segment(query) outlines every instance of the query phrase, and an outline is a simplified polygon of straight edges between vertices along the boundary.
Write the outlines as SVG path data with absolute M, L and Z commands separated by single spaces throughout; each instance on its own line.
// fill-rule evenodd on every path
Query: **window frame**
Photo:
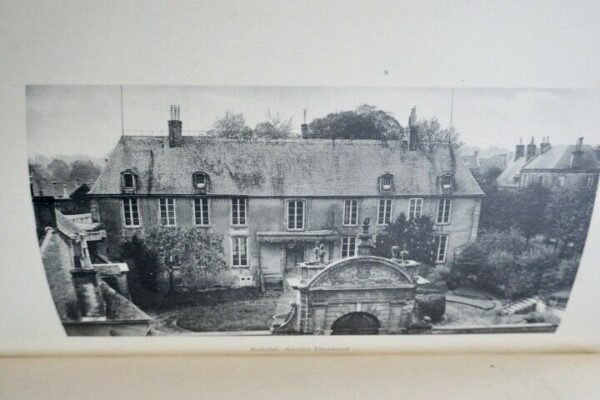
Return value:
M 285 209 L 285 219 L 286 229 L 289 231 L 301 231 L 305 230 L 306 223 L 306 201 L 303 199 L 287 199 Z M 290 205 L 292 202 L 298 204 L 299 202 L 302 206 L 302 219 L 301 221 L 302 225 L 299 229 L 298 226 L 290 227 Z M 296 225 L 297 219 L 297 210 L 298 208 L 296 204 L 295 210 L 296 212 L 294 215 L 294 225 Z
M 436 216 L 436 224 L 439 225 L 448 225 L 450 224 L 452 208 L 452 198 L 444 197 L 439 199 L 438 200 L 438 204 Z M 442 214 L 442 221 L 440 221 L 440 214 L 442 202 L 444 202 L 444 206 Z M 443 217 L 446 213 L 446 208 L 447 210 L 447 218 L 445 218 L 445 222 Z M 447 203 L 447 208 L 446 206 Z
M 230 203 L 230 220 L 231 226 L 236 227 L 246 227 L 248 220 L 247 216 L 248 212 L 248 201 L 246 197 L 232 197 Z M 243 219 L 243 223 L 240 223 L 241 218 L 240 217 L 240 212 L 241 208 L 240 204 L 242 200 L 244 205 Z M 234 201 L 237 201 L 237 223 L 235 222 L 234 217 Z
M 592 188 L 595 186 L 597 179 L 597 175 L 593 174 L 588 174 L 587 176 L 586 183 L 586 187 L 588 188 Z
M 434 239 L 436 247 L 435 259 L 435 263 L 445 263 L 447 258 L 447 252 L 448 248 L 449 236 L 448 234 L 435 234 Z M 441 244 L 442 246 L 442 238 L 444 238 L 443 256 L 440 260 L 440 253 L 442 249 Z
M 358 243 L 357 241 L 357 237 L 353 236 L 345 236 L 341 237 L 340 258 L 343 259 L 357 256 L 357 252 L 358 248 L 357 247 Z M 350 255 L 349 251 L 352 246 L 354 249 L 353 253 L 354 254 Z M 346 255 L 344 255 L 344 249 L 346 246 Z M 343 243 L 347 240 L 347 244 Z
M 344 199 L 343 211 L 342 226 L 358 226 L 359 216 L 358 203 L 358 199 Z M 354 218 L 354 222 L 352 222 L 352 205 L 354 204 L 355 213 Z M 347 215 L 347 203 L 350 203 L 350 215 Z M 348 223 L 345 221 L 348 219 Z
M 177 226 L 176 199 L 173 197 L 159 197 L 159 222 L 161 226 L 172 227 Z M 161 204 L 163 200 L 165 200 L 166 218 L 167 223 L 165 225 L 163 222 L 162 208 L 162 204 Z M 169 200 L 172 200 L 173 224 L 170 223 L 169 212 Z
M 138 182 L 137 177 L 138 179 L 137 174 L 133 171 L 129 169 L 128 170 L 122 171 L 121 174 L 121 191 L 124 193 L 135 193 L 137 190 Z M 130 177 L 132 185 L 130 186 L 126 186 L 126 181 L 129 176 Z
M 407 213 L 408 219 L 417 218 L 421 217 L 423 212 L 423 208 L 424 200 L 423 198 L 409 198 L 408 207 Z M 411 212 L 411 209 L 413 206 L 412 202 L 415 201 L 414 208 L 414 213 Z M 417 216 L 416 214 L 417 208 L 417 206 L 419 211 Z
M 192 203 L 193 207 L 194 219 L 194 225 L 196 226 L 205 227 L 210 226 L 210 202 L 209 198 L 205 197 L 194 197 Z M 198 223 L 198 219 L 197 202 L 201 202 L 200 209 L 200 218 L 202 221 L 202 223 Z M 206 220 L 204 220 L 203 212 L 206 208 Z
M 393 220 L 393 212 L 392 199 L 386 198 L 379 198 L 378 201 L 377 224 L 379 226 L 384 226 L 390 224 Z M 389 204 L 389 207 L 386 206 L 388 205 L 384 205 L 383 214 L 383 222 L 380 222 L 381 208 L 381 206 L 382 202 L 386 202 L 383 204 Z M 385 217 L 386 213 L 389 214 L 389 220 L 387 223 Z
M 139 199 L 134 197 L 126 197 L 122 199 L 121 210 L 123 225 L 126 228 L 138 228 L 142 226 L 141 213 L 139 203 Z M 127 224 L 127 219 L 125 211 L 125 207 L 126 201 L 129 205 L 129 210 L 131 222 L 135 221 L 134 220 L 133 215 L 133 205 L 132 201 L 135 201 L 135 206 L 138 220 L 138 224 Z
M 230 237 L 231 263 L 231 268 L 249 268 L 249 245 L 248 236 L 244 235 L 235 235 Z M 242 254 L 238 252 L 238 256 L 237 256 L 239 264 L 236 264 L 236 255 L 235 251 L 236 247 L 236 242 L 242 239 L 244 240 L 245 250 L 245 263 L 241 265 L 242 258 Z M 239 244 L 237 244 L 237 248 L 240 248 Z

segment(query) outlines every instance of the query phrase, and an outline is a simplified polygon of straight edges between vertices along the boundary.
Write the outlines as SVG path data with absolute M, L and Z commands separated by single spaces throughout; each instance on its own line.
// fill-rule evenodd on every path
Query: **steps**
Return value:
M 539 300 L 537 297 L 531 297 L 512 304 L 504 307 L 498 312 L 502 315 L 525 314 L 536 311 L 536 307 Z

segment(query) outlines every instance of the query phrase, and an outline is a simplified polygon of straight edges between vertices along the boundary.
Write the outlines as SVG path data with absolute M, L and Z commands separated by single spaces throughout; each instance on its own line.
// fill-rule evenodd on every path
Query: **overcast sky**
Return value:
M 206 130 L 227 110 L 244 114 L 247 124 L 252 127 L 264 120 L 268 111 L 293 119 L 294 128 L 298 131 L 304 108 L 308 109 L 308 121 L 334 111 L 349 110 L 366 103 L 392 113 L 405 126 L 412 106 L 416 106 L 419 119 L 436 117 L 444 127 L 450 125 L 451 89 L 281 87 L 155 86 L 123 86 L 124 126 L 126 134 L 138 134 L 142 131 L 166 131 L 170 104 L 180 105 L 184 130 Z M 553 144 L 573 144 L 578 136 L 585 136 L 585 143 L 600 144 L 600 90 L 484 89 L 454 89 L 453 123 L 467 145 L 482 147 L 496 146 L 512 149 L 520 137 L 530 138 L 535 135 L 537 144 L 542 136 L 549 136 Z M 121 133 L 120 86 L 27 86 L 27 123 L 29 155 L 85 154 L 95 157 L 105 156 L 115 145 Z

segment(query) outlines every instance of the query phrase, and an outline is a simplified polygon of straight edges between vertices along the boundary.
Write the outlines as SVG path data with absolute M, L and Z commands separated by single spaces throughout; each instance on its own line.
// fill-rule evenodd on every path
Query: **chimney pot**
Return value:
M 418 131 L 416 111 L 416 106 L 411 109 L 411 113 L 409 117 L 409 150 L 413 151 L 417 150 L 419 138 Z

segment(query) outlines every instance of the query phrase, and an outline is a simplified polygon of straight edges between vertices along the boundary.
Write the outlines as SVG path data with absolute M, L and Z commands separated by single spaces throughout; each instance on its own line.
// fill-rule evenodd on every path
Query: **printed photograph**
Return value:
M 33 85 L 26 88 L 29 182 L 41 260 L 58 316 L 68 336 L 226 336 L 553 333 L 560 327 L 586 243 L 600 172 L 600 90 L 543 89 L 224 86 L 113 86 Z

